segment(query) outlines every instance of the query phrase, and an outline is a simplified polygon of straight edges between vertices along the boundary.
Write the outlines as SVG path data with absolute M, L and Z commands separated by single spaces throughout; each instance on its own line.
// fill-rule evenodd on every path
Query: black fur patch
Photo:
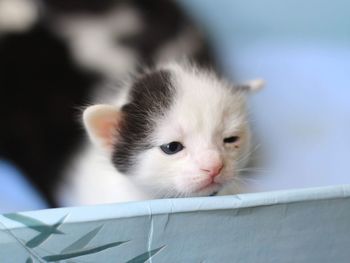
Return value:
M 0 157 L 12 161 L 31 181 L 42 193 L 49 202 L 51 206 L 55 206 L 53 194 L 56 185 L 60 180 L 61 170 L 75 148 L 85 135 L 78 120 L 79 112 L 78 107 L 89 101 L 89 93 L 99 80 L 95 75 L 78 68 L 73 61 L 66 44 L 41 25 L 36 25 L 32 30 L 22 34 L 9 34 L 4 39 L 0 39 L 0 82 L 1 92 L 0 117 L 2 124 L 0 130 Z
M 102 14 L 106 12 L 116 5 L 117 1 L 113 0 L 41 0 L 44 4 L 51 11 L 56 13 L 69 14 L 85 13 L 94 14 Z
M 154 129 L 154 124 L 153 119 L 162 116 L 167 110 L 169 108 L 174 97 L 175 90 L 171 82 L 171 72 L 163 70 L 147 74 L 134 83 L 130 96 L 130 103 L 126 104 L 122 109 L 123 115 L 123 120 L 119 132 L 112 159 L 113 162 L 119 171 L 126 173 L 133 165 L 134 158 L 142 151 L 152 147 L 147 139 Z

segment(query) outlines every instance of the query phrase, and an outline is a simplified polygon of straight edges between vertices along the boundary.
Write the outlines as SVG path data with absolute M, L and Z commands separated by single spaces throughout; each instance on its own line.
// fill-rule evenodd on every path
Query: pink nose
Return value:
M 205 169 L 202 168 L 201 170 L 208 174 L 209 176 L 213 178 L 219 175 L 223 167 L 223 166 L 222 162 L 220 162 L 210 167 L 206 167 Z
M 209 176 L 213 178 L 219 175 L 223 167 L 223 162 L 221 157 L 218 151 L 213 150 L 209 149 L 210 150 L 205 150 L 198 154 L 197 157 L 197 162 L 200 169 L 202 171 L 209 175 Z

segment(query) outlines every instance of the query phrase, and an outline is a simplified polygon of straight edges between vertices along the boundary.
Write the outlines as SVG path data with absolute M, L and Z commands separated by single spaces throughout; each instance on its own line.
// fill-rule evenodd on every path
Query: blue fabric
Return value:
M 43 209 L 48 207 L 43 200 L 30 184 L 14 166 L 7 162 L 0 160 L 0 181 L 1 179 L 0 188 L 0 213 L 10 212 L 15 211 L 24 211 L 28 210 Z

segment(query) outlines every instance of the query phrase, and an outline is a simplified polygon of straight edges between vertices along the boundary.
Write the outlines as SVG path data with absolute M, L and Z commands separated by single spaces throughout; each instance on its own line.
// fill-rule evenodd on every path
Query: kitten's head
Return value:
M 133 83 L 130 89 L 128 101 L 120 109 L 112 105 L 97 105 L 87 108 L 84 114 L 84 122 L 91 139 L 96 144 L 109 152 L 112 162 L 117 169 L 138 184 L 142 186 L 155 197 L 202 196 L 210 195 L 218 191 L 225 185 L 231 182 L 241 168 L 245 165 L 250 146 L 250 136 L 245 105 L 245 99 L 246 93 L 258 87 L 260 83 L 254 83 L 250 85 L 235 87 L 216 77 L 214 73 L 203 71 L 193 67 L 174 64 L 146 74 Z

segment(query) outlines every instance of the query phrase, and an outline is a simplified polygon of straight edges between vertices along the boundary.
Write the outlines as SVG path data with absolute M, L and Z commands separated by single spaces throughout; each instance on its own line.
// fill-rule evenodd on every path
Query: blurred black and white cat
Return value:
M 206 38 L 201 31 L 175 2 L 163 0 L 53 0 L 31 1 L 33 5 L 24 4 L 23 0 L 3 0 L 8 2 L 7 10 L 11 10 L 9 1 L 23 7 L 22 16 L 27 11 L 27 21 L 14 20 L 0 28 L 0 85 L 4 91 L 5 102 L 0 105 L 0 111 L 3 127 L 0 132 L 0 156 L 10 160 L 20 167 L 53 206 L 103 203 L 169 197 L 212 195 L 220 191 L 232 193 L 223 187 L 230 184 L 247 162 L 250 146 L 250 135 L 245 106 L 245 97 L 248 92 L 260 87 L 261 82 L 253 82 L 249 85 L 236 87 L 218 76 L 218 67 Z M 82 109 L 87 107 L 84 113 L 84 124 L 92 144 L 84 140 L 84 133 L 78 120 Z M 0 10 L 0 20 L 6 20 L 6 13 Z

